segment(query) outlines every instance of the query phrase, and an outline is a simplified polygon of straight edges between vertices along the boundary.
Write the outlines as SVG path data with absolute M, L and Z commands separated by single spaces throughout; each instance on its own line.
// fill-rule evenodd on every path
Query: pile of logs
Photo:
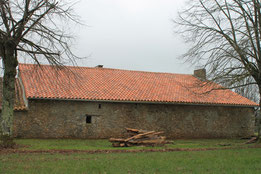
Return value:
M 258 139 L 257 137 L 252 137 L 250 140 L 245 143 L 245 144 L 249 144 L 256 143 Z
M 165 136 L 161 136 L 159 135 L 165 133 L 163 132 L 150 131 L 140 130 L 136 129 L 126 128 L 127 131 L 130 135 L 130 137 L 125 139 L 117 138 L 110 138 L 109 141 L 112 142 L 113 147 L 122 147 L 141 146 L 157 146 L 166 144 L 171 142 L 166 141 L 166 137 Z

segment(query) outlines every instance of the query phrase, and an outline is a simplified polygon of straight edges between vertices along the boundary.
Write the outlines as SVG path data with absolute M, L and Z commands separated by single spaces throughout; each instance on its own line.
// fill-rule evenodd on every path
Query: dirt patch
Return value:
M 0 153 L 3 151 L 16 150 L 23 148 L 28 148 L 32 146 L 28 145 L 15 144 L 12 148 L 7 148 L 7 149 L 1 146 L 0 147 Z
M 219 150 L 238 149 L 258 148 L 261 148 L 261 145 L 255 145 L 257 146 L 243 147 L 233 147 L 213 148 L 177 148 L 157 149 L 141 149 L 123 150 L 119 149 L 115 150 L 55 150 L 57 149 L 49 150 L 31 150 L 11 149 L 0 149 L 0 154 L 4 154 L 21 153 L 27 154 L 44 153 L 51 153 L 49 154 L 57 153 L 62 154 L 81 153 L 95 154 L 100 153 L 129 153 L 148 152 L 165 152 L 184 151 L 208 151 Z

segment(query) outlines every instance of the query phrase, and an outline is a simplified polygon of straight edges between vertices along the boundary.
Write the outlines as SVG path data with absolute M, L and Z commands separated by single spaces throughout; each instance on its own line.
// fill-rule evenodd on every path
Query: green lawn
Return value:
M 137 173 L 141 174 L 166 173 L 206 173 L 229 174 L 233 173 L 237 174 L 260 173 L 261 169 L 261 148 L 246 148 L 249 146 L 242 143 L 246 140 L 216 140 L 177 140 L 172 144 L 165 147 L 154 147 L 157 148 L 179 148 L 190 149 L 223 147 L 218 144 L 231 144 L 234 149 L 203 151 L 186 151 L 164 152 L 150 152 L 128 153 L 99 153 L 95 154 L 83 153 L 6 153 L 0 153 L 0 173 L 6 174 L 25 173 L 40 174 L 44 173 L 48 174 L 51 173 L 64 174 L 68 173 L 106 174 L 114 174 Z M 29 145 L 31 146 L 23 149 L 24 150 L 72 149 L 83 150 L 108 150 L 115 149 L 105 140 L 41 140 L 19 139 L 15 141 L 20 144 Z M 138 149 L 143 147 L 122 148 L 125 149 Z M 248 149 L 241 149 L 243 147 Z
M 26 147 L 21 149 L 30 150 L 41 150 L 60 149 L 64 149 L 68 150 L 72 149 L 83 150 L 98 150 L 96 149 L 102 150 L 125 149 L 151 149 L 151 147 L 136 147 L 120 148 L 122 147 L 116 148 L 112 147 L 111 143 L 106 140 L 86 140 L 58 139 L 17 139 L 16 142 L 18 144 L 25 145 Z M 175 140 L 174 139 L 173 144 L 168 144 L 162 147 L 153 147 L 153 149 L 176 148 L 224 148 L 219 144 L 231 144 L 231 145 L 227 147 L 245 147 L 250 146 L 243 143 L 247 140 L 231 139 L 196 139 L 194 140 Z
M 255 173 L 260 174 L 261 168 L 261 149 L 243 149 L 239 150 L 227 150 L 187 152 L 186 151 L 178 152 L 128 153 L 93 154 L 80 153 L 74 154 L 15 154 L 1 155 L 0 160 L 0 173 L 8 174 L 21 173 L 35 173 L 39 174 L 46 173 L 46 174 L 53 173 L 69 174 L 74 173 L 95 173 L 93 174 L 102 173 L 100 174 L 109 173 L 113 174 L 122 173 L 142 173 L 146 174 L 161 173 L 190 173 L 197 174 L 207 173 L 228 174 L 239 173 L 246 174 L 250 173 L 253 174 Z

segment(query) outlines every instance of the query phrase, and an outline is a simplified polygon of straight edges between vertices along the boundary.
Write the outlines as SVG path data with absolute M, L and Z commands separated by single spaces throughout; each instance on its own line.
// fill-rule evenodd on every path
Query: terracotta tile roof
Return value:
M 24 85 L 27 98 L 32 99 L 57 99 L 90 100 L 101 100 L 135 102 L 173 103 L 207 104 L 233 105 L 252 106 L 257 106 L 257 104 L 229 90 L 213 90 L 209 93 L 205 93 L 211 87 L 200 87 L 194 84 L 202 84 L 203 82 L 199 80 L 192 75 L 165 73 L 160 73 L 136 71 L 114 69 L 102 68 L 78 67 L 69 66 L 61 69 L 48 65 L 43 65 L 39 66 L 31 64 L 20 64 L 19 69 L 20 75 Z
M 15 98 L 14 110 L 26 110 L 27 108 L 24 101 L 23 97 L 22 88 L 20 84 L 18 79 L 16 79 L 15 90 L 16 91 Z M 2 85 L 3 79 L 4 78 L 0 77 L 0 85 L 1 83 L 0 88 L 0 111 L 2 108 L 2 93 L 3 95 L 2 91 L 3 93 Z

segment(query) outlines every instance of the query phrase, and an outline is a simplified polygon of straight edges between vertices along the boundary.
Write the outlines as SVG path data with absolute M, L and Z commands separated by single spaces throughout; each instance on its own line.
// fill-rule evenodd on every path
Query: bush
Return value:
M 14 148 L 15 144 L 16 145 L 14 141 L 13 137 L 12 137 L 9 135 L 0 135 L 0 148 Z

